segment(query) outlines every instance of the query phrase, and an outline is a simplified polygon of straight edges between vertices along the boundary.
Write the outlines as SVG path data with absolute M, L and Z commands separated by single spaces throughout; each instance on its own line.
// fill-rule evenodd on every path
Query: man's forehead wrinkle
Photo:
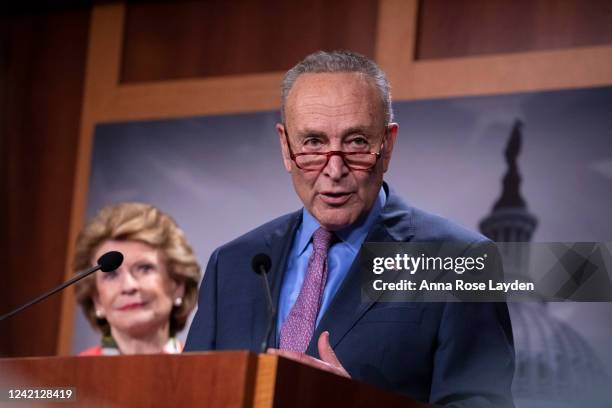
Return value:
M 333 98 L 322 97 L 321 95 L 301 95 L 296 99 L 295 104 L 298 107 L 320 107 L 336 109 L 342 109 L 348 107 L 368 105 L 370 104 L 368 98 L 364 97 L 356 98 L 350 98 L 334 97 L 335 101 L 328 101 Z
M 377 121 L 373 120 L 371 112 L 364 110 L 365 115 L 355 115 L 355 111 L 349 112 L 322 111 L 318 110 L 310 112 L 301 112 L 302 119 L 308 115 L 309 120 L 299 120 L 294 123 L 296 127 L 295 131 L 296 135 L 323 135 L 327 136 L 352 134 L 360 131 L 371 132 L 377 128 Z
M 335 117 L 333 118 L 348 116 L 355 116 L 364 112 L 367 113 L 370 111 L 367 109 L 343 109 L 336 106 L 326 105 L 319 105 L 317 106 L 307 106 L 303 108 L 300 112 L 300 114 L 305 115 L 309 115 L 316 116 L 318 115 L 326 117 Z
M 293 110 L 298 114 L 303 115 L 319 115 L 331 117 L 338 117 L 352 115 L 358 115 L 362 113 L 370 113 L 369 104 L 366 100 L 342 102 L 332 104 L 321 101 L 315 101 L 303 101 L 295 106 Z
M 383 117 L 379 104 L 379 98 L 373 85 L 359 75 L 353 74 L 333 74 L 306 74 L 298 79 L 288 94 L 286 106 L 286 124 L 292 128 L 295 135 L 304 135 L 313 129 L 317 133 L 329 136 L 345 134 L 348 128 L 361 128 L 370 131 L 379 125 L 379 116 Z

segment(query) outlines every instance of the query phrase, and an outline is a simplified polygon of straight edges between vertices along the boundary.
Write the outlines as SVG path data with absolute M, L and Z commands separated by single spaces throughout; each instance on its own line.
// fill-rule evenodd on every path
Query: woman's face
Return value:
M 184 284 L 179 284 L 169 277 L 164 260 L 160 251 L 146 244 L 136 241 L 118 241 L 110 240 L 104 242 L 96 251 L 92 260 L 92 264 L 96 264 L 97 259 L 106 252 L 115 250 L 121 252 L 124 257 L 123 263 L 116 271 L 106 272 L 98 271 L 95 276 L 97 293 L 93 296 L 96 309 L 110 323 L 112 334 L 118 331 L 133 337 L 138 337 L 152 334 L 168 325 L 174 300 L 184 295 Z

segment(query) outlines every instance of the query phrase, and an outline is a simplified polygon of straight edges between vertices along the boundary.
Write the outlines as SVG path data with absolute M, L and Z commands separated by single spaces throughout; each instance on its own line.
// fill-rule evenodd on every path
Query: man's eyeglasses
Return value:
M 317 152 L 311 152 L 293 153 L 286 128 L 284 126 L 284 131 L 289 152 L 291 158 L 299 169 L 307 171 L 319 171 L 325 168 L 332 156 L 337 155 L 341 157 L 348 168 L 352 170 L 371 170 L 376 164 L 381 155 L 384 144 L 382 144 L 378 152 L 351 152 L 339 151 Z

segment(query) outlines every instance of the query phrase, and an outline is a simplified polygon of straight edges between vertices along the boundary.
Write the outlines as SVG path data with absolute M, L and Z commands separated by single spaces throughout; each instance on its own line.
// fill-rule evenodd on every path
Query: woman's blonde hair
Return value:
M 102 209 L 81 232 L 77 241 L 73 269 L 78 273 L 92 266 L 92 257 L 99 246 L 107 240 L 134 241 L 145 243 L 160 251 L 170 278 L 186 286 L 182 304 L 172 309 L 170 319 L 170 334 L 173 335 L 184 328 L 189 314 L 195 306 L 197 299 L 197 286 L 200 278 L 201 268 L 183 232 L 171 217 L 155 207 L 142 203 L 128 202 L 109 206 Z M 95 276 L 93 274 L 76 283 L 76 297 L 83 309 L 85 315 L 94 328 L 106 335 L 110 335 L 110 327 L 106 319 L 96 317 L 93 297 L 96 292 Z

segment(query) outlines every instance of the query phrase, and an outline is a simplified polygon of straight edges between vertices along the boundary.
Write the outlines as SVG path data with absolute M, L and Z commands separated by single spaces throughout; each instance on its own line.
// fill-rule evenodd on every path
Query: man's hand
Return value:
M 324 331 L 319 338 L 317 344 L 319 353 L 321 360 L 315 358 L 306 354 L 285 350 L 268 348 L 267 353 L 280 356 L 317 368 L 348 378 L 351 378 L 338 359 L 329 342 L 329 332 Z

